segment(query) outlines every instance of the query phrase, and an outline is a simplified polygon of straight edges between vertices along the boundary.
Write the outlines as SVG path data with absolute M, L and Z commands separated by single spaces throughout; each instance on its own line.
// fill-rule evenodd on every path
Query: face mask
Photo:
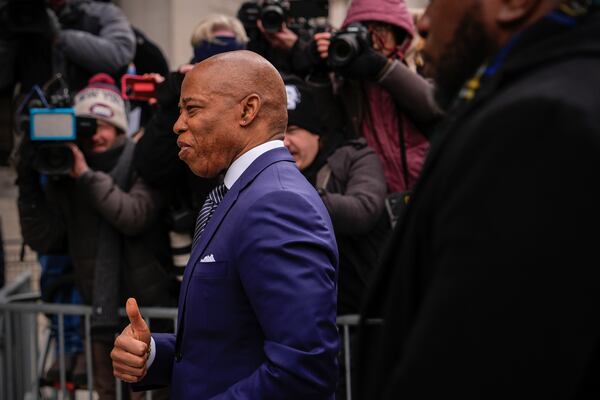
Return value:
M 246 48 L 245 44 L 238 42 L 235 37 L 217 36 L 210 41 L 203 41 L 194 47 L 194 57 L 192 61 L 194 63 L 200 62 L 214 55 L 230 51 L 241 50 Z

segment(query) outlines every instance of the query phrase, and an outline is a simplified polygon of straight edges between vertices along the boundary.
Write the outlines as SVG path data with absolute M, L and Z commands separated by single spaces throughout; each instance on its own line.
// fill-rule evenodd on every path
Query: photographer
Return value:
M 67 253 L 73 261 L 76 285 L 85 303 L 93 306 L 92 323 L 92 353 L 94 365 L 94 385 L 101 399 L 112 399 L 116 393 L 109 354 L 119 325 L 117 309 L 124 296 L 134 293 L 144 298 L 144 304 L 168 306 L 173 304 L 166 274 L 160 262 L 158 249 L 150 247 L 149 243 L 161 243 L 154 237 L 161 232 L 156 227 L 156 217 L 161 203 L 158 194 L 150 189 L 132 170 L 134 143 L 125 137 L 127 122 L 124 102 L 112 79 L 107 74 L 98 74 L 90 79 L 89 85 L 75 96 L 75 112 L 78 117 L 95 117 L 97 124 L 96 132 L 88 137 L 79 137 L 76 143 L 64 143 L 71 149 L 74 160 L 68 176 L 52 176 L 43 189 L 40 185 L 39 173 L 34 169 L 35 147 L 28 141 L 22 146 L 21 159 L 17 169 L 19 192 L 18 205 L 22 234 L 25 242 L 34 250 L 44 254 Z
M 429 145 L 426 133 L 436 123 L 441 114 L 433 99 L 433 89 L 430 83 L 408 69 L 403 62 L 404 55 L 411 42 L 414 30 L 412 19 L 404 0 L 385 1 L 381 0 L 354 0 L 350 7 L 341 31 L 360 48 L 350 60 L 339 60 L 347 54 L 338 54 L 336 36 L 326 32 L 315 34 L 318 52 L 341 78 L 339 94 L 345 108 L 351 130 L 356 137 L 364 137 L 382 161 L 389 192 L 405 192 L 412 189 L 420 173 Z M 350 33 L 350 26 L 357 27 L 357 23 L 361 23 L 354 34 Z
M 292 74 L 303 77 L 314 71 L 319 65 L 319 58 L 315 51 L 313 36 L 316 32 L 328 30 L 329 26 L 325 23 L 328 12 L 328 1 L 319 0 L 293 0 L 285 3 L 279 0 L 265 0 L 260 2 L 251 1 L 243 3 L 238 12 L 238 17 L 242 22 L 249 38 L 248 49 L 262 55 L 266 58 L 283 74 Z

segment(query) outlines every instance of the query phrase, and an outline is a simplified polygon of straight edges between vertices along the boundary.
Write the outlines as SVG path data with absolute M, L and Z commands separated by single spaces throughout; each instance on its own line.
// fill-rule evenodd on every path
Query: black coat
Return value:
M 409 207 L 368 295 L 362 312 L 364 318 L 383 317 L 384 327 L 361 326 L 358 350 L 357 386 L 360 399 L 429 399 L 446 398 L 475 399 L 567 399 L 600 398 L 600 256 L 598 251 L 600 215 L 600 14 L 595 11 L 572 29 L 544 19 L 524 32 L 499 71 L 482 86 L 475 99 L 453 111 L 438 133 Z

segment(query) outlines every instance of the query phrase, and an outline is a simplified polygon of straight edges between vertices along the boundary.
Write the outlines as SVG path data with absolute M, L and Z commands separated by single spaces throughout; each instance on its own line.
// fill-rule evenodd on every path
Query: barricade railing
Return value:
M 81 316 L 83 324 L 85 363 L 86 367 L 87 383 L 86 388 L 77 390 L 86 390 L 90 400 L 94 398 L 94 390 L 91 339 L 91 323 L 92 308 L 86 305 L 52 304 L 31 301 L 33 296 L 6 296 L 5 302 L 0 302 L 0 357 L 0 373 L 0 399 L 41 399 L 40 379 L 43 375 L 48 354 L 50 341 L 50 331 L 47 332 L 44 354 L 40 354 L 44 346 L 40 346 L 37 317 L 41 314 L 56 315 L 58 319 L 57 346 L 60 382 L 58 392 L 59 398 L 66 399 L 70 396 L 67 386 L 65 344 L 65 316 Z M 346 400 L 351 400 L 352 390 L 351 367 L 351 351 L 350 328 L 359 324 L 359 315 L 338 316 L 337 322 L 342 338 L 346 395 Z M 141 312 L 150 328 L 153 320 L 173 320 L 173 327 L 177 326 L 177 308 L 142 307 Z M 116 393 L 117 399 L 121 399 L 121 381 L 117 380 Z M 368 324 L 380 324 L 379 320 L 369 320 Z M 118 311 L 122 317 L 127 316 L 123 308 Z M 151 399 L 151 392 L 146 392 L 146 399 Z M 24 360 L 25 355 L 29 360 Z

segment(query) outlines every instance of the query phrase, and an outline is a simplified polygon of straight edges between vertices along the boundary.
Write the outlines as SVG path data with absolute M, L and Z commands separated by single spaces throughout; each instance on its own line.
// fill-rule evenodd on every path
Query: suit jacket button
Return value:
M 177 352 L 175 355 L 175 361 L 177 362 L 181 361 L 182 357 L 182 353 L 181 352 Z

